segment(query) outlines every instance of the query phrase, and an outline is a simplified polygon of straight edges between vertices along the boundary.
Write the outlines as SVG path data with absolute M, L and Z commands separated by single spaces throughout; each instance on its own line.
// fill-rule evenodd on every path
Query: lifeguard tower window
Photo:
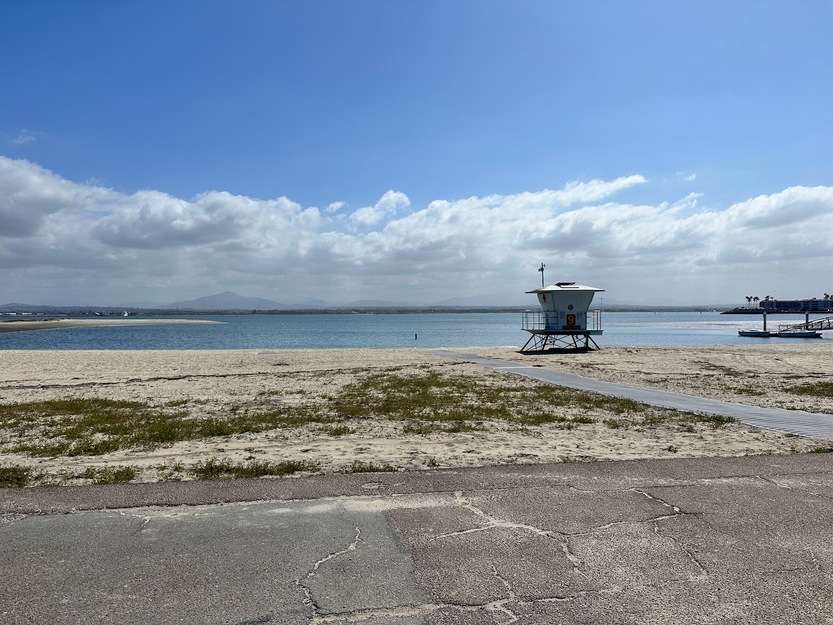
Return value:
M 541 310 L 523 312 L 522 329 L 530 333 L 530 338 L 521 350 L 539 352 L 551 348 L 562 348 L 586 351 L 592 347 L 598 349 L 598 345 L 592 337 L 602 334 L 600 310 L 589 311 L 595 293 L 605 291 L 600 288 L 577 284 L 573 282 L 557 282 L 556 284 L 528 291 L 537 295 Z

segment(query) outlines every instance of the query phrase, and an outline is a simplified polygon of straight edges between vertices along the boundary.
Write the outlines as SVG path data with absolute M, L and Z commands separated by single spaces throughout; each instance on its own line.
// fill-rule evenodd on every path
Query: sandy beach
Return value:
M 831 441 L 807 439 L 732 423 L 718 426 L 662 411 L 642 411 L 610 404 L 580 402 L 546 403 L 542 417 L 535 420 L 540 383 L 446 358 L 426 349 L 336 349 L 324 350 L 138 351 L 0 351 L 0 409 L 0 466 L 29 467 L 37 485 L 89 483 L 102 468 L 131 467 L 133 482 L 193 478 L 188 469 L 210 461 L 241 465 L 254 462 L 306 462 L 306 473 L 356 470 L 357 466 L 402 470 L 526 463 L 797 453 L 831 445 Z M 833 397 L 805 385 L 828 381 L 833 345 L 827 341 L 791 345 L 678 348 L 607 348 L 589 353 L 522 355 L 510 348 L 473 348 L 462 351 L 523 362 L 616 382 L 647 386 L 754 405 L 796 408 L 833 415 Z M 189 423 L 222 423 L 279 414 L 278 426 L 237 433 L 123 447 L 100 453 L 26 451 L 23 447 L 65 440 L 59 429 L 79 416 L 38 413 L 49 401 L 70 400 L 128 402 L 137 413 L 170 416 Z M 467 407 L 466 417 L 443 417 L 423 412 L 402 418 L 403 402 L 418 410 L 415 394 L 385 405 L 379 397 L 415 387 L 414 380 L 434 385 L 412 393 L 435 394 L 436 400 Z M 97 433 L 91 436 L 97 443 L 108 436 Z M 495 412 L 497 396 L 505 413 Z

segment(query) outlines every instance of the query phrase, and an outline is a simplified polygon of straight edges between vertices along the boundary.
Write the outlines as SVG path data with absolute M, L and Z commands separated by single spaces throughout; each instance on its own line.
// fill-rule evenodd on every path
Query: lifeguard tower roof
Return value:
M 603 292 L 605 289 L 589 286 L 576 284 L 573 282 L 558 282 L 558 283 L 528 291 L 525 293 L 538 293 L 579 291 L 592 292 Z

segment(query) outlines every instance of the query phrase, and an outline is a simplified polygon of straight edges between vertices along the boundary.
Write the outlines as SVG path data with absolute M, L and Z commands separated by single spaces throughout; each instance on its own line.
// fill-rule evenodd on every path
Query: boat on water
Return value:
M 766 310 L 763 313 L 763 321 L 761 329 L 754 329 L 738 330 L 738 335 L 742 337 L 746 337 L 767 338 L 777 336 L 777 332 L 772 332 L 767 329 L 767 319 Z
M 777 336 L 777 333 L 766 330 L 738 330 L 738 335 L 742 337 L 753 337 L 766 338 L 770 337 Z
M 777 333 L 778 338 L 822 338 L 822 334 L 820 332 L 812 330 L 799 330 L 797 331 L 782 331 Z

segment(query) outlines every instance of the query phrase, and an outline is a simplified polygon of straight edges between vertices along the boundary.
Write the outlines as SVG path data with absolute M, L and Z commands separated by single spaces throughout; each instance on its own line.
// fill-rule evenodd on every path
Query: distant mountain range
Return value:
M 365 308 L 388 307 L 405 307 L 414 305 L 404 302 L 395 302 L 379 300 L 361 300 L 345 303 L 328 302 L 320 299 L 312 299 L 290 304 L 283 303 L 269 299 L 243 296 L 233 292 L 228 291 L 214 295 L 165 305 L 158 308 L 163 309 L 212 310 L 288 310 L 334 308 Z
M 159 306 L 160 309 L 218 310 L 273 310 L 288 308 L 283 304 L 269 299 L 244 296 L 228 291 L 218 294 Z
M 268 299 L 248 297 L 232 292 L 226 292 L 215 295 L 160 306 L 161 309 L 218 310 L 284 310 L 334 308 L 373 308 L 444 307 L 477 307 L 522 306 L 536 304 L 535 298 L 524 294 L 496 294 L 455 298 L 445 300 L 426 305 L 415 304 L 411 302 L 379 300 L 359 300 L 343 303 L 312 299 L 290 304 L 283 303 Z

